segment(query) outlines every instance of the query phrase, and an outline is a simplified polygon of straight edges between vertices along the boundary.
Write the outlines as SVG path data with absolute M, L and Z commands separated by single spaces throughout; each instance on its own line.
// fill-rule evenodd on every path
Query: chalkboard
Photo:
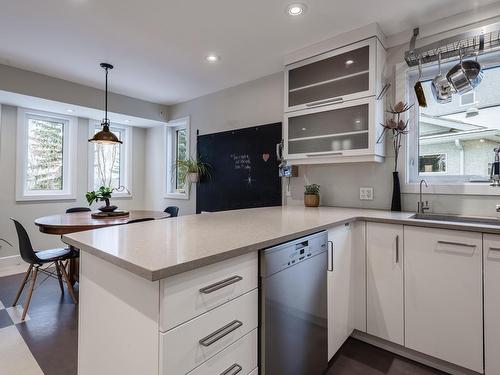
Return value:
M 205 135 L 198 135 L 197 140 L 197 151 L 200 158 L 211 166 L 211 177 L 203 179 L 197 186 L 197 212 L 207 211 L 211 212 L 256 207 L 278 206 L 282 204 L 281 180 L 279 176 L 276 146 L 282 139 L 282 123 L 271 124 Z

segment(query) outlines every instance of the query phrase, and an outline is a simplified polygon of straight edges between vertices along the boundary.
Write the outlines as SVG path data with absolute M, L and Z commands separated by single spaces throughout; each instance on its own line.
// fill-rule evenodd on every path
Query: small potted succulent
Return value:
M 305 206 L 308 207 L 318 207 L 320 202 L 320 185 L 315 184 L 305 185 L 304 202 Z
M 202 177 L 210 177 L 210 166 L 206 163 L 199 159 L 196 159 L 192 157 L 185 158 L 187 159 L 178 160 L 176 165 L 180 172 L 181 170 L 181 175 L 185 177 L 185 182 L 190 185 L 194 183 L 198 183 Z
M 102 186 L 96 191 L 86 192 L 86 199 L 90 206 L 94 201 L 98 202 L 99 201 L 105 202 L 105 205 L 98 208 L 101 212 L 111 212 L 115 211 L 118 207 L 114 205 L 110 205 L 110 200 L 114 191 L 122 191 L 126 190 L 128 191 L 125 187 L 121 186 L 117 188 L 113 188 Z

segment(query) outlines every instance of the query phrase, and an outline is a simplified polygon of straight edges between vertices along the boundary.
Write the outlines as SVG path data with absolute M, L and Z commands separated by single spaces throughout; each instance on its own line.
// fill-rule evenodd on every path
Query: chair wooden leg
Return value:
M 60 288 L 62 294 L 64 294 L 63 282 L 62 281 L 62 276 L 61 272 L 60 267 L 57 261 L 56 260 L 55 265 L 57 274 Z
M 25 305 L 23 309 L 23 312 L 21 320 L 24 321 L 25 319 L 25 317 L 29 308 L 30 303 L 35 285 L 38 273 L 38 267 L 34 267 L 32 280 L 28 295 L 26 300 Z
M 67 284 L 67 287 L 74 304 L 77 304 L 77 300 L 75 296 L 73 287 L 70 281 L 67 273 L 65 268 L 63 267 L 61 263 L 60 264 L 60 268 L 62 272 L 64 278 Z
M 32 266 L 31 264 L 26 272 L 23 280 L 16 295 L 15 299 L 12 305 L 13 306 L 15 306 L 19 299 L 21 294 L 33 268 L 33 264 Z

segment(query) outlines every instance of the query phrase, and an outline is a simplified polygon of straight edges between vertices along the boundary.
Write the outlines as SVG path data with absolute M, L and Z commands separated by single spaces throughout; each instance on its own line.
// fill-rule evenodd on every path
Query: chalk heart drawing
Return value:
M 270 154 L 268 153 L 264 153 L 262 156 L 262 157 L 265 163 L 266 162 L 269 160 L 270 157 Z

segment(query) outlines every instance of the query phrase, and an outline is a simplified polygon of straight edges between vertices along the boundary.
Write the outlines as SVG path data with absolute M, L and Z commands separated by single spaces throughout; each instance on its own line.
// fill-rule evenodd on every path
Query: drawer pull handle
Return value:
M 477 246 L 473 244 L 460 243 L 458 242 L 446 241 L 442 241 L 440 240 L 439 239 L 438 244 L 451 245 L 456 246 L 460 246 L 474 248 Z
M 489 247 L 489 250 L 494 251 L 500 251 L 500 248 L 498 247 Z
M 322 100 L 306 104 L 306 107 L 310 107 L 308 108 L 319 106 L 330 104 L 336 104 L 343 103 L 343 99 L 342 97 L 339 97 L 335 98 L 323 100 Z
M 342 156 L 343 154 L 343 152 L 339 151 L 335 151 L 333 152 L 316 153 L 314 154 L 306 154 L 307 157 L 314 157 L 331 156 Z
M 226 279 L 210 285 L 199 289 L 199 293 L 200 292 L 204 294 L 209 294 L 213 292 L 240 281 L 244 278 L 240 276 L 233 276 L 231 277 Z
M 327 267 L 327 271 L 333 272 L 334 254 L 334 245 L 333 241 L 328 241 L 328 251 L 327 258 L 328 256 Z
M 208 347 L 229 334 L 242 326 L 243 324 L 240 320 L 235 320 L 230 323 L 212 333 L 200 340 L 199 339 L 199 343 L 203 346 Z
M 242 367 L 238 364 L 235 363 L 230 367 L 221 373 L 220 375 L 235 375 L 241 372 L 242 371 Z
M 399 247 L 399 235 L 397 235 L 396 238 L 396 264 L 399 263 L 399 259 L 400 257 L 399 252 L 400 254 Z

